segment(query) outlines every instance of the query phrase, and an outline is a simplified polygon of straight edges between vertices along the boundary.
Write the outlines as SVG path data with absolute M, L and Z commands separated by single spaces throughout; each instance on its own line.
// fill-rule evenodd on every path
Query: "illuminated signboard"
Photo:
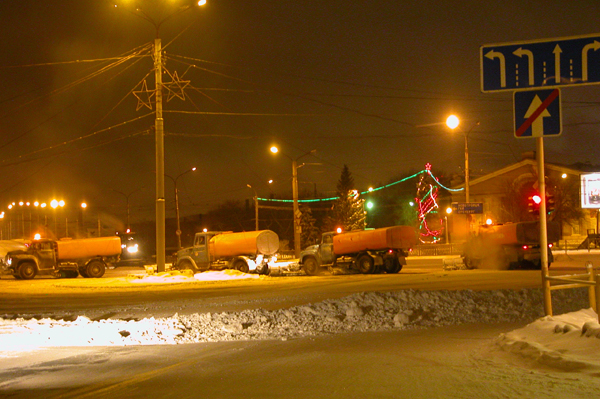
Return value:
M 595 209 L 600 209 L 600 173 L 593 173 L 589 174 L 581 174 L 581 204 L 582 208 Z

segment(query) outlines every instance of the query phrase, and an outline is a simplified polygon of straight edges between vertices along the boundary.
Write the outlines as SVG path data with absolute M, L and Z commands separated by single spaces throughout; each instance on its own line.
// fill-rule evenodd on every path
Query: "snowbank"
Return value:
M 597 363 L 595 355 L 600 349 L 600 327 L 595 313 L 589 309 L 552 317 L 542 317 L 542 293 L 540 289 L 481 291 L 423 291 L 407 290 L 392 292 L 358 293 L 344 298 L 271 311 L 261 309 L 236 312 L 206 313 L 155 319 L 131 320 L 106 320 L 93 321 L 85 317 L 78 317 L 73 321 L 42 319 L 0 319 L 0 351 L 11 351 L 52 346 L 106 346 L 174 344 L 242 340 L 284 340 L 301 337 L 338 333 L 413 329 L 469 323 L 528 322 L 540 318 L 526 327 L 503 335 L 496 342 L 503 349 L 555 367 L 574 369 Z M 563 313 L 587 307 L 588 296 L 585 289 L 557 291 L 553 296 L 555 313 Z

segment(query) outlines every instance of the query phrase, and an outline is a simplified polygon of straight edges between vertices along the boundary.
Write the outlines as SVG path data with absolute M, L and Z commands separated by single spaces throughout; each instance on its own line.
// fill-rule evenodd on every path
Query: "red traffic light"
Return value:
M 531 198 L 534 203 L 538 205 L 541 203 L 541 198 L 540 196 L 536 194 L 537 195 L 533 195 Z

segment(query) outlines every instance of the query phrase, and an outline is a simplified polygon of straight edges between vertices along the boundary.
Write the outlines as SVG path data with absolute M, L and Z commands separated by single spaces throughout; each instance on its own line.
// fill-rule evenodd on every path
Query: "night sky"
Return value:
M 444 121 L 451 112 L 461 116 L 463 129 L 473 129 L 469 136 L 471 179 L 521 160 L 521 153 L 535 150 L 535 140 L 514 138 L 512 92 L 481 93 L 479 47 L 486 44 L 583 35 L 598 33 L 600 6 L 597 0 L 545 1 L 417 1 L 265 0 L 259 1 L 209 0 L 207 5 L 176 14 L 184 0 L 139 0 L 139 4 L 154 22 L 174 14 L 160 26 L 159 35 L 165 48 L 165 82 L 174 74 L 187 84 L 184 101 L 175 96 L 165 103 L 165 173 L 173 178 L 195 166 L 198 170 L 178 178 L 182 214 L 203 213 L 228 200 L 251 199 L 253 186 L 260 197 L 291 195 L 291 160 L 284 155 L 271 155 L 269 147 L 275 144 L 292 159 L 316 149 L 316 153 L 300 159 L 307 164 L 299 169 L 300 189 L 331 197 L 344 164 L 348 165 L 359 191 L 398 180 L 422 169 L 427 162 L 444 175 L 464 173 L 464 137 L 445 128 Z M 156 28 L 134 11 L 133 1 L 112 2 L 97 0 L 1 0 L 0 53 L 0 206 L 15 201 L 46 201 L 62 197 L 70 207 L 85 201 L 91 207 L 124 219 L 127 195 L 130 200 L 132 221 L 154 218 L 155 186 L 154 116 L 131 93 L 154 87 L 153 65 L 148 48 L 156 36 Z M 598 162 L 599 85 L 562 88 L 563 136 L 545 139 L 547 163 Z M 167 216 L 174 216 L 174 182 L 165 178 Z M 119 61 L 137 50 L 146 56 Z

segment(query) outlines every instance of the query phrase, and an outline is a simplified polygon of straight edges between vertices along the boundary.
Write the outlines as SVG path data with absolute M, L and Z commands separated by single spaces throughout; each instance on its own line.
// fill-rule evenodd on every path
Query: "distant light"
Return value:
M 23 200 L 22 202 L 21 200 L 19 203 L 19 206 L 23 206 L 24 204 Z
M 30 206 L 30 202 L 26 202 L 26 206 Z
M 564 179 L 567 178 L 567 174 L 565 173 L 564 173 L 560 176 Z
M 34 236 L 34 240 L 39 240 L 41 239 L 41 235 L 38 233 L 37 232 Z
M 127 252 L 130 253 L 137 253 L 138 251 L 138 244 L 136 244 L 133 246 L 127 247 Z
M 412 208 L 414 206 L 414 202 L 412 201 L 410 201 L 409 204 Z
M 446 213 L 448 214 L 451 214 L 453 211 L 451 207 L 449 207 L 446 209 Z
M 368 190 L 370 192 L 372 192 L 374 190 L 373 187 L 369 187 Z
M 194 167 L 190 170 L 195 171 L 198 169 L 195 167 Z
M 203 231 L 204 232 L 206 233 L 208 230 L 207 228 L 204 228 Z
M 342 233 L 342 231 L 343 231 L 341 227 L 338 227 L 336 230 L 337 233 Z
M 58 206 L 64 207 L 65 203 L 65 202 L 64 200 L 60 200 L 58 204 L 60 205 Z
M 208 2 L 205 0 L 199 0 L 197 4 L 199 5 L 197 6 L 202 6 L 206 4 Z
M 12 209 L 13 208 L 13 204 L 9 204 L 8 207 L 8 209 Z
M 87 205 L 84 201 L 82 204 L 81 202 L 81 207 L 84 208 L 88 207 L 87 206 Z
M 267 182 L 270 184 L 271 184 L 275 181 L 272 179 L 271 179 Z
M 46 203 L 42 203 L 40 206 L 43 208 L 44 208 L 48 205 Z
M 451 129 L 455 129 L 459 124 L 459 118 L 455 115 L 451 115 L 447 118 L 446 123 L 446 125 Z
M 374 205 L 373 202 L 369 201 L 366 205 L 368 209 L 372 209 Z
M 493 224 L 493 222 L 491 218 L 488 218 L 486 221 L 486 225 L 488 225 L 488 226 Z
M 278 152 L 278 148 L 276 146 L 272 146 L 270 149 L 271 152 L 275 154 L 276 153 Z
M 34 204 L 35 207 L 38 207 L 40 205 L 38 201 L 35 201 Z
M 58 207 L 59 203 L 56 199 L 54 199 L 50 202 L 50 206 L 55 209 L 56 208 Z

